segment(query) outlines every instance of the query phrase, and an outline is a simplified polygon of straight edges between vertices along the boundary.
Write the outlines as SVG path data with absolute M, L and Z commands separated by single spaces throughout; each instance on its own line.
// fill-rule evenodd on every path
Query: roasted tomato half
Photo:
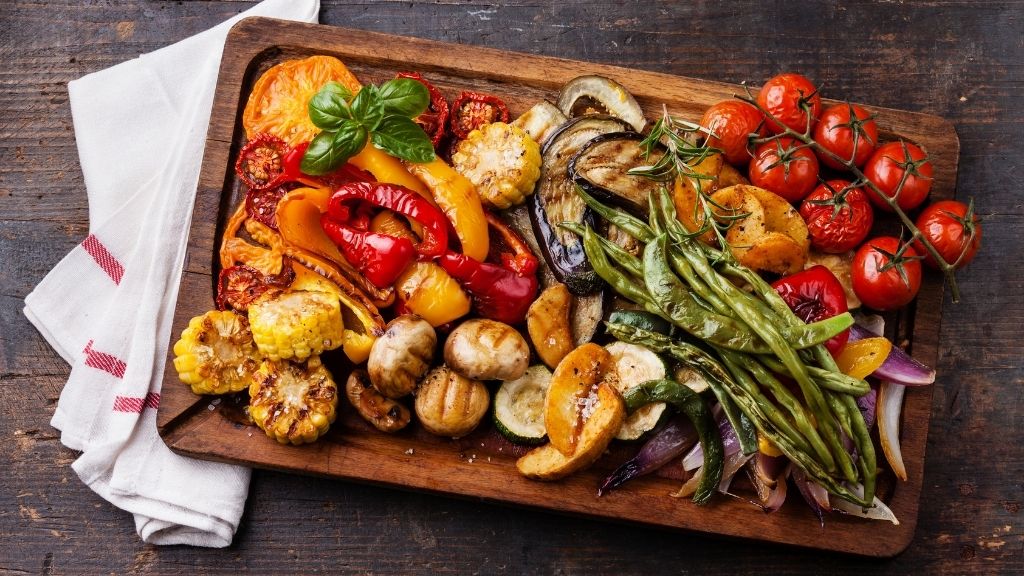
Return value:
M 821 111 L 821 100 L 818 90 L 810 80 L 800 74 L 790 73 L 782 73 L 768 80 L 763 86 L 758 94 L 757 100 L 760 107 L 768 113 L 767 128 L 774 133 L 782 133 L 786 127 L 803 134 L 816 121 Z M 778 122 L 772 121 L 773 116 Z
M 702 117 L 701 126 L 709 129 L 714 134 L 708 138 L 707 145 L 721 150 L 727 161 L 734 166 L 744 166 L 748 164 L 752 155 L 749 144 L 750 135 L 765 136 L 767 131 L 764 122 L 764 114 L 751 104 L 740 100 L 726 100 L 711 106 Z
M 865 192 L 859 187 L 855 188 L 849 181 L 836 179 L 825 182 L 816 187 L 804 200 L 800 207 L 800 213 L 807 225 L 813 247 L 823 252 L 837 254 L 852 250 L 862 243 L 870 232 L 874 221 L 874 212 Z
M 354 93 L 362 86 L 356 78 L 341 61 L 334 57 L 318 55 L 299 60 L 290 60 L 271 67 L 259 77 L 252 89 L 243 114 L 243 126 L 249 139 L 257 134 L 265 132 L 275 135 L 291 146 L 310 141 L 321 131 L 309 119 L 307 106 L 310 99 L 328 82 L 337 81 Z
M 456 138 L 464 139 L 474 130 L 485 124 L 496 122 L 508 122 L 510 117 L 508 108 L 504 102 L 496 96 L 468 91 L 463 91 L 452 105 L 450 122 L 451 132 Z

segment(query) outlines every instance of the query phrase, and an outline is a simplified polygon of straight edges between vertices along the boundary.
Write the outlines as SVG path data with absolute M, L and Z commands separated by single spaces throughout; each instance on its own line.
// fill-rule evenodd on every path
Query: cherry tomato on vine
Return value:
M 843 286 L 836 276 L 824 265 L 816 265 L 806 270 L 781 278 L 771 285 L 796 315 L 806 323 L 810 323 L 833 317 L 849 311 Z M 834 355 L 838 354 L 846 344 L 849 336 L 848 328 L 825 342 L 826 348 Z
M 778 194 L 790 202 L 797 202 L 803 199 L 814 187 L 818 179 L 819 167 L 817 159 L 813 152 L 792 138 L 783 137 L 763 143 L 757 147 L 749 168 L 749 177 L 752 184 Z
M 857 252 L 852 263 L 852 283 L 854 291 L 863 304 L 876 310 L 883 311 L 896 309 L 912 301 L 920 289 L 922 269 L 918 254 L 912 246 L 906 245 L 901 247 L 900 240 L 894 237 L 884 236 L 872 239 L 865 243 Z
M 821 100 L 818 90 L 810 80 L 800 74 L 792 73 L 782 73 L 768 80 L 761 89 L 757 98 L 758 105 L 768 113 L 767 127 L 775 134 L 783 132 L 785 126 L 801 134 L 807 131 L 810 122 L 811 126 L 821 113 Z M 779 122 L 771 121 L 772 116 Z M 807 118 L 810 111 L 810 119 Z
M 865 177 L 881 191 L 891 198 L 895 197 L 901 180 L 906 172 L 906 179 L 898 195 L 897 204 L 904 211 L 912 210 L 921 204 L 929 193 L 932 181 L 933 167 L 922 149 L 911 143 L 901 141 L 882 144 L 869 159 L 863 170 Z M 876 207 L 888 212 L 893 210 L 872 192 L 869 197 Z
M 863 189 L 853 187 L 850 181 L 835 179 L 818 185 L 802 202 L 799 211 L 807 225 L 812 246 L 820 251 L 828 253 L 843 253 L 855 248 L 868 236 L 874 221 L 874 211 Z
M 861 167 L 873 153 L 878 142 L 878 130 L 877 125 L 870 114 L 860 106 L 847 103 L 834 105 L 824 109 L 814 130 L 814 139 L 826 150 L 847 161 L 852 160 L 856 166 Z M 844 165 L 825 153 L 819 153 L 819 160 L 828 167 L 839 170 L 845 169 Z
M 974 214 L 973 203 L 969 205 L 954 200 L 942 200 L 927 206 L 918 217 L 916 225 L 925 239 L 938 251 L 943 260 L 950 264 L 956 263 L 957 269 L 967 265 L 973 258 L 980 246 L 982 231 L 980 221 Z M 919 241 L 914 247 L 925 256 L 925 263 L 934 268 L 939 266 Z
M 704 113 L 700 125 L 707 128 L 715 135 L 708 138 L 707 144 L 722 151 L 727 161 L 736 166 L 744 166 L 750 161 L 751 155 L 748 145 L 750 134 L 756 134 L 760 137 L 765 136 L 767 132 L 764 123 L 764 114 L 751 104 L 740 100 L 725 100 L 712 106 Z

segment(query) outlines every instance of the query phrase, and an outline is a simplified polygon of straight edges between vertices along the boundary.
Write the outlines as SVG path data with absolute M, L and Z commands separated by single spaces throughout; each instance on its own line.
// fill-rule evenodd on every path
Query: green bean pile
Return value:
M 834 495 L 866 507 L 872 506 L 877 472 L 875 449 L 855 399 L 869 391 L 867 382 L 842 374 L 822 343 L 854 323 L 848 313 L 807 325 L 797 317 L 769 284 L 754 271 L 737 263 L 728 249 L 719 250 L 701 243 L 679 223 L 669 192 L 651 194 L 649 222 L 603 204 L 577 188 L 585 203 L 604 219 L 645 245 L 642 258 L 632 255 L 586 226 L 563 226 L 582 236 L 585 253 L 594 269 L 616 293 L 668 321 L 686 334 L 678 339 L 626 324 L 608 324 L 609 333 L 620 340 L 642 345 L 683 362 L 703 375 L 735 429 L 744 453 L 757 449 L 750 423 L 807 474 Z M 799 393 L 793 392 L 778 379 L 779 374 L 796 381 Z M 841 433 L 852 441 L 855 451 L 844 448 Z M 736 281 L 750 285 L 751 293 L 739 288 Z M 857 483 L 863 487 L 862 498 L 855 489 Z M 685 341 L 695 337 L 701 346 Z

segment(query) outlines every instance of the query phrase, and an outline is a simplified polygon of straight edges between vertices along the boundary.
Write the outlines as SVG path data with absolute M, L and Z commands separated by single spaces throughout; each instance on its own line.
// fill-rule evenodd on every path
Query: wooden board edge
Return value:
M 194 438 L 193 433 L 186 425 L 200 420 L 208 419 L 206 412 L 197 410 L 198 406 L 209 399 L 196 397 L 195 401 L 186 409 L 173 414 L 168 413 L 158 417 L 161 435 L 173 450 L 192 456 L 211 459 L 211 455 L 207 453 L 193 453 L 187 447 Z M 235 25 L 228 37 L 228 45 L 234 46 L 235 54 L 247 54 L 251 60 L 272 47 L 252 45 L 249 34 L 260 31 L 262 27 L 269 25 L 265 20 L 270 20 L 273 25 L 296 26 L 303 29 L 314 30 L 319 34 L 323 34 L 323 28 L 312 25 L 266 19 L 246 19 Z M 901 518 L 901 525 L 894 530 L 887 530 L 888 539 L 884 548 L 867 551 L 859 551 L 837 550 L 841 552 L 871 556 L 890 557 L 899 554 L 912 542 L 917 520 L 919 498 L 915 497 L 912 517 Z M 641 71 L 600 64 L 583 63 L 551 57 L 526 54 L 521 54 L 522 57 L 547 61 L 553 65 L 562 66 L 568 64 L 575 66 L 583 66 L 592 73 L 597 69 L 620 75 L 651 75 L 678 80 L 682 79 L 711 87 L 718 87 L 727 90 L 735 90 L 735 85 L 711 81 L 666 75 L 655 72 Z M 915 112 L 895 111 L 901 114 L 910 114 L 927 121 L 933 129 L 939 124 L 951 137 L 953 159 L 959 158 L 959 140 L 951 123 L 939 117 Z M 211 118 L 211 130 L 207 138 L 207 148 L 222 146 L 232 141 L 232 133 L 218 133 L 214 128 L 215 119 Z M 394 41 L 395 36 L 357 30 L 339 29 L 331 29 L 340 33 L 356 34 Z M 219 85 L 217 98 L 227 98 L 235 110 L 240 104 L 241 94 L 224 95 Z M 410 42 L 420 44 L 428 44 L 434 49 L 451 45 L 441 42 L 411 38 Z M 507 52 L 473 46 L 472 49 L 492 53 L 497 56 L 508 56 Z M 418 490 L 426 490 L 450 496 L 461 497 L 465 496 L 441 490 L 432 490 L 428 488 L 411 488 Z M 924 441 L 925 443 L 930 422 L 930 400 L 933 394 L 928 390 L 929 422 L 924 425 Z M 957 162 L 951 165 L 953 172 L 950 188 L 950 194 L 955 187 Z M 504 501 L 497 497 L 487 499 L 505 505 L 525 505 Z M 493 77 L 499 81 L 521 81 L 520 77 Z M 525 503 L 528 507 L 560 513 L 540 505 Z M 370 482 L 406 489 L 411 487 L 385 482 Z M 583 515 L 607 520 L 612 518 L 597 514 Z M 206 191 L 220 193 L 220 189 L 207 186 Z M 942 299 L 940 282 L 938 300 L 940 308 Z M 920 478 L 915 478 L 919 486 L 923 479 L 923 472 Z M 204 155 L 204 174 L 208 158 Z M 734 537 L 742 538 L 751 538 L 749 534 Z M 801 545 L 771 540 L 786 545 Z M 247 73 L 243 70 L 240 74 L 240 78 L 244 78 Z M 723 537 L 720 533 L 706 532 L 709 534 Z M 264 463 L 252 462 L 257 466 L 264 466 Z M 227 64 L 222 60 L 222 71 Z M 833 548 L 821 547 L 825 550 L 836 550 Z M 201 192 L 197 191 L 197 204 Z M 673 526 L 663 526 L 670 528 L 681 529 Z M 172 356 L 168 356 L 168 367 Z M 324 51 L 329 52 L 332 50 L 328 47 Z M 198 223 L 194 219 L 193 228 Z M 937 331 L 933 338 L 938 339 Z M 295 472 L 293 468 L 286 468 L 290 471 Z M 199 259 L 204 255 L 196 254 Z M 381 61 L 390 61 L 389 57 Z M 556 85 L 561 81 L 556 81 L 552 83 Z M 165 385 L 168 380 L 165 373 Z M 914 325 L 916 330 L 921 325 Z M 223 172 L 219 178 L 223 180 Z
M 620 524 L 636 525 L 721 539 L 758 540 L 758 531 L 744 524 L 720 524 L 713 528 L 646 516 L 647 510 L 628 516 L 612 516 L 599 512 L 597 504 L 556 507 L 536 501 L 523 501 L 504 498 L 490 489 L 466 489 L 465 485 L 456 486 L 461 491 L 438 487 L 447 479 L 462 477 L 448 472 L 425 479 L 398 481 L 404 466 L 387 462 L 404 456 L 399 448 L 389 454 L 372 453 L 361 447 L 345 449 L 359 454 L 345 454 L 340 460 L 354 460 L 362 456 L 375 456 L 386 461 L 377 464 L 375 473 L 358 472 L 343 476 L 314 468 L 299 470 L 286 466 L 277 466 L 253 459 L 241 448 L 226 454 L 212 455 L 204 451 L 212 436 L 223 434 L 228 427 L 240 446 L 244 446 L 246 440 L 273 443 L 258 429 L 251 427 L 240 428 L 220 417 L 217 411 L 202 410 L 195 415 L 193 424 L 165 437 L 169 447 L 177 453 L 206 460 L 246 465 L 261 469 L 293 473 L 376 486 L 506 506 L 524 507 L 532 510 L 579 518 L 593 519 Z M 886 558 L 894 557 L 906 549 L 913 540 L 916 521 L 895 526 L 877 521 L 832 516 L 826 520 L 830 527 L 841 525 L 844 535 L 854 536 L 838 542 L 817 531 L 817 524 L 806 510 L 807 532 L 794 531 L 782 537 L 762 541 L 779 544 L 796 549 L 815 550 L 865 557 Z M 582 483 L 592 495 L 595 484 L 594 472 L 580 473 L 564 482 L 561 490 L 578 492 Z M 678 517 L 683 519 L 694 504 L 685 499 L 677 501 L 665 493 L 660 495 L 666 505 L 677 506 Z M 470 466 L 455 452 L 445 454 L 453 460 L 445 468 L 458 467 L 461 473 L 469 473 Z M 729 500 L 722 500 L 715 505 L 721 507 L 719 515 L 729 513 L 742 504 Z M 552 490 L 560 490 L 559 485 L 538 483 L 519 477 L 513 481 L 529 483 Z M 314 444 L 298 448 L 331 453 L 334 449 Z M 881 530 L 885 531 L 885 539 L 880 541 L 870 539 Z M 443 446 L 437 451 L 453 449 Z M 292 451 L 296 447 L 283 447 Z M 407 456 L 411 460 L 420 456 Z

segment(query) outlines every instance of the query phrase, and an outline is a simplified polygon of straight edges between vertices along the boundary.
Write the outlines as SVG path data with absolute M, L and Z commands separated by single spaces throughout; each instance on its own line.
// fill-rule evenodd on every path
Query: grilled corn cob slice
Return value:
M 251 376 L 258 366 L 260 355 L 254 343 L 248 320 L 244 317 L 233 312 L 213 310 L 192 318 L 173 348 L 175 354 L 174 365 L 181 381 L 189 385 L 195 394 L 222 394 L 244 390 L 250 385 Z
M 343 344 L 344 330 L 339 299 L 333 295 L 323 292 L 293 290 L 271 297 L 258 300 L 248 306 L 249 322 L 256 345 L 262 355 L 271 360 L 293 359 L 301 362 L 314 355 L 337 348 Z
M 494 122 L 483 126 L 469 134 L 467 138 L 459 143 L 452 157 L 453 167 L 473 183 L 482 200 L 493 208 L 504 209 L 522 203 L 533 190 L 540 173 L 541 159 L 539 146 L 522 128 L 499 122 Z
M 338 391 L 329 371 L 323 366 L 318 356 L 312 356 L 304 363 L 264 360 L 254 374 L 249 388 L 250 400 L 250 418 L 271 437 L 283 444 L 300 444 L 313 442 L 326 432 L 335 419 L 338 400 Z

